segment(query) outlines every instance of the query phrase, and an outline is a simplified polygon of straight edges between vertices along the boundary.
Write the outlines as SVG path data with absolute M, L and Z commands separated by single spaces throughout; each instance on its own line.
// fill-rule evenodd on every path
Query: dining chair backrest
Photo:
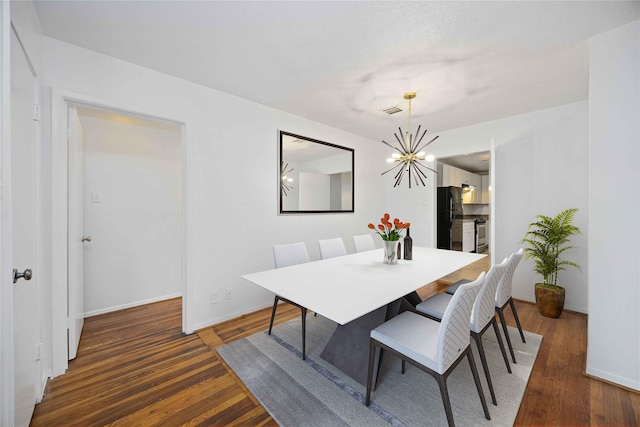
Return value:
M 306 246 L 303 241 L 298 243 L 275 245 L 273 247 L 274 262 L 275 268 L 279 268 L 305 263 L 310 261 Z
M 498 284 L 502 278 L 509 264 L 510 258 L 505 258 L 502 263 L 492 266 L 488 273 L 486 274 L 484 282 L 477 297 L 472 309 L 470 325 L 470 329 L 474 332 L 480 333 L 485 326 L 489 323 L 491 319 L 495 317 L 495 297 Z
M 321 259 L 333 258 L 334 257 L 348 255 L 342 238 L 334 238 L 332 239 L 328 239 L 318 240 L 319 247 L 320 251 Z
M 354 243 L 356 252 L 360 252 L 372 250 L 377 249 L 373 238 L 371 234 L 365 234 L 363 235 L 359 235 L 353 236 Z
M 495 307 L 503 307 L 512 296 L 512 282 L 514 273 L 516 268 L 523 257 L 524 253 L 523 248 L 520 248 L 516 253 L 512 254 L 509 264 L 506 269 L 502 279 L 500 281 L 496 292 L 495 303 Z
M 485 276 L 485 272 L 482 272 L 475 281 L 461 285 L 452 298 L 444 313 L 440 326 L 437 348 L 437 372 L 443 374 L 459 357 L 461 352 L 465 350 L 468 346 L 470 341 L 469 326 L 469 321 L 472 307 L 477 296 L 484 281 Z

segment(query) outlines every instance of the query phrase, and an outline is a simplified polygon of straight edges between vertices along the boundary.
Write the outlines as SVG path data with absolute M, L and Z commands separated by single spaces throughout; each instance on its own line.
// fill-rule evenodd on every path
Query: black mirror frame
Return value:
M 354 149 L 315 139 L 284 131 L 279 131 L 279 144 L 278 169 L 278 192 L 279 196 L 278 200 L 279 206 L 279 214 L 313 214 L 336 213 L 353 213 L 355 208 L 355 151 Z M 351 152 L 351 171 L 352 175 L 351 186 L 351 210 L 283 210 L 283 186 L 282 180 L 283 152 L 283 136 L 288 136 L 308 141 Z

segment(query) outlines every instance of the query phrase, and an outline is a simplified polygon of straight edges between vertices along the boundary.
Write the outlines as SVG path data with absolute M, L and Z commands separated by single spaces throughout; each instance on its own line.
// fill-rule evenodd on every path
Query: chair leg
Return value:
M 515 305 L 512 297 L 511 299 L 510 297 L 509 302 L 510 306 L 516 322 L 518 328 L 520 333 L 521 338 L 523 343 L 526 343 L 522 328 L 519 320 Z
M 273 324 L 274 322 L 276 311 L 278 304 L 279 298 L 280 297 L 276 296 L 274 298 L 274 303 L 272 311 L 270 323 L 268 333 L 268 335 L 271 335 L 272 329 Z
M 474 379 L 480 398 L 482 404 L 486 419 L 489 420 L 491 419 L 482 388 L 479 378 L 477 370 L 471 349 L 469 348 L 467 355 L 469 363 Z
M 302 307 L 301 306 L 302 326 L 302 360 L 306 360 L 306 321 L 307 309 Z
M 403 358 L 402 363 L 402 369 L 401 371 L 403 375 L 405 374 L 406 370 L 406 362 Z
M 473 331 L 471 335 L 474 339 L 476 343 L 479 353 L 489 388 L 493 404 L 497 406 L 497 402 L 495 394 L 490 375 L 489 368 L 487 363 L 486 356 L 482 342 L 481 336 Z
M 440 375 L 436 375 L 436 379 L 440 388 L 441 396 L 443 402 L 448 423 L 449 427 L 454 427 L 455 425 L 453 418 L 453 415 L 447 386 L 446 381 L 446 377 Z
M 509 362 L 503 342 L 497 324 L 497 322 L 494 317 L 493 321 L 492 322 L 493 328 L 497 338 L 505 363 L 508 373 L 512 373 Z
M 514 351 L 513 348 L 508 331 L 507 325 L 504 316 L 503 309 L 501 308 L 496 307 L 496 312 L 497 310 L 502 325 L 506 340 L 509 348 L 513 363 L 517 363 L 515 357 Z
M 369 355 L 368 372 L 367 379 L 365 405 L 368 406 L 370 405 L 370 399 L 372 384 L 373 371 L 374 367 L 375 353 L 375 347 L 374 340 L 370 338 L 370 350 Z

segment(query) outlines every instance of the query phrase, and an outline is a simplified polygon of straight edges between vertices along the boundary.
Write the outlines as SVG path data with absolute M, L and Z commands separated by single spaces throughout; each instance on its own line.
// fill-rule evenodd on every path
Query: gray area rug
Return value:
M 372 393 L 372 403 L 368 408 L 364 404 L 366 388 L 319 357 L 337 324 L 321 316 L 307 316 L 307 360 L 301 360 L 301 330 L 299 318 L 274 327 L 271 337 L 265 331 L 216 349 L 219 353 L 275 420 L 282 426 L 443 426 L 447 424 L 446 417 L 437 382 L 428 374 L 409 364 L 406 373 L 401 375 L 401 360 L 388 354 L 384 360 L 376 391 Z M 511 363 L 512 375 L 507 372 L 495 335 L 492 331 L 486 331 L 483 341 L 496 394 L 498 406 L 492 404 L 488 388 L 475 343 L 471 344 L 492 420 L 486 420 L 467 360 L 462 361 L 449 377 L 448 384 L 455 423 L 460 426 L 493 425 L 512 426 L 542 339 L 540 335 L 525 332 L 526 344 L 521 342 L 517 329 L 510 328 L 510 334 L 516 355 L 517 364 Z

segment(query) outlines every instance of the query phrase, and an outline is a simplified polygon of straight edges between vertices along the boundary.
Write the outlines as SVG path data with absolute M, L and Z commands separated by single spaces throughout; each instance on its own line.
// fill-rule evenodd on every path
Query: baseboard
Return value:
M 137 301 L 117 306 L 110 307 L 102 309 L 84 313 L 85 318 L 116 311 L 147 304 L 163 301 L 183 296 L 182 293 L 176 293 L 174 294 L 166 295 L 150 299 Z
M 626 378 L 621 377 L 617 376 L 612 376 L 616 379 L 609 379 L 605 378 L 606 372 L 599 371 L 595 370 L 598 374 L 584 372 L 583 375 L 589 378 L 617 387 L 636 394 L 640 394 L 640 383 L 633 384 L 635 381 L 630 381 Z
M 203 322 L 198 323 L 194 327 L 194 332 L 198 333 L 197 332 L 208 327 L 210 327 L 226 321 L 230 320 L 259 311 L 272 306 L 271 302 L 270 304 L 251 307 L 244 308 L 240 311 L 239 311 L 222 316 Z

